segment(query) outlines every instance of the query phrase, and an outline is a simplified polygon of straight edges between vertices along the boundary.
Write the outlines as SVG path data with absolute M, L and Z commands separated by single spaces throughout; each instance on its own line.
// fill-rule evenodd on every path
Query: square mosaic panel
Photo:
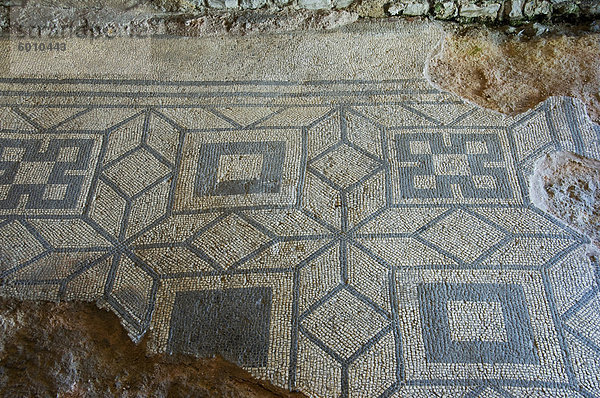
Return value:
M 96 135 L 74 135 L 50 134 L 30 136 L 26 138 L 22 135 L 4 134 L 0 138 L 0 214 L 76 214 L 82 212 L 88 195 L 92 179 L 95 173 L 101 141 L 101 137 Z
M 150 343 L 156 351 L 192 354 L 203 356 L 221 355 L 226 359 L 252 370 L 254 374 L 273 380 L 282 385 L 288 377 L 286 370 L 290 359 L 290 328 L 293 300 L 293 275 L 288 273 L 277 275 L 255 275 L 213 276 L 179 279 L 157 290 L 158 304 L 155 310 L 153 325 L 155 332 Z
M 188 210 L 209 209 L 221 207 L 244 207 L 262 205 L 292 205 L 296 203 L 304 167 L 301 161 L 304 148 L 302 130 L 252 130 L 239 135 L 232 131 L 217 131 L 211 134 L 189 133 L 184 143 L 179 176 L 174 195 L 174 210 Z
M 403 350 L 405 361 L 405 371 L 408 379 L 506 379 L 518 374 L 520 379 L 568 383 L 563 354 L 553 319 L 552 308 L 548 305 L 542 277 L 539 272 L 482 270 L 474 271 L 441 271 L 431 270 L 404 272 L 397 277 L 398 299 L 398 315 L 404 321 L 401 328 L 405 343 Z
M 433 203 L 493 203 L 512 204 L 521 203 L 521 194 L 514 163 L 505 130 L 483 130 L 452 128 L 454 129 L 431 129 L 416 131 L 389 131 L 389 157 L 391 168 L 392 194 L 394 203 L 421 203 L 425 201 Z
M 219 353 L 226 359 L 246 367 L 263 367 L 267 365 L 269 350 L 270 320 L 272 301 L 272 289 L 268 287 L 246 287 L 233 289 L 178 292 L 175 298 L 171 317 L 167 352 L 207 357 Z

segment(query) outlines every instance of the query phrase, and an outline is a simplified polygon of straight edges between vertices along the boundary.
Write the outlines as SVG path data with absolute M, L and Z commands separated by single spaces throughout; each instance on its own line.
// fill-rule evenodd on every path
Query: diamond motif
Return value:
M 303 324 L 306 329 L 320 339 L 332 349 L 347 359 L 387 324 L 387 320 L 381 315 L 356 298 L 346 291 L 342 290 L 318 308 L 304 320 Z
M 500 241 L 504 237 L 503 233 L 490 225 L 475 217 L 461 210 L 459 210 L 446 217 L 422 234 L 424 238 L 437 245 L 438 247 L 451 253 L 465 262 L 469 263 L 474 261 L 492 246 Z
M 110 178 L 129 196 L 133 196 L 161 178 L 166 176 L 169 171 L 168 167 L 159 161 L 146 150 L 140 149 L 131 154 L 110 167 L 105 173 Z
M 269 237 L 259 231 L 246 221 L 235 215 L 229 215 L 215 225 L 210 228 L 197 238 L 192 244 L 207 254 L 221 266 L 227 269 L 257 250 L 264 244 L 269 241 Z
M 343 189 L 357 182 L 378 168 L 380 164 L 375 160 L 347 145 L 343 144 L 312 162 L 312 168 L 321 173 L 333 183 Z

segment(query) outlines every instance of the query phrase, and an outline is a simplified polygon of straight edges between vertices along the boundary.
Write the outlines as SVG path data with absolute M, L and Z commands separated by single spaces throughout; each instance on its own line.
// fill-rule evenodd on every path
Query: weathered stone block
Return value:
M 552 13 L 552 4 L 547 0 L 527 0 L 524 6 L 524 14 L 527 18 L 544 17 L 549 17 Z
M 388 13 L 391 15 L 397 15 L 418 16 L 425 15 L 429 13 L 430 5 L 428 0 L 403 0 L 391 4 L 388 9 Z
M 462 5 L 459 9 L 459 16 L 467 18 L 478 18 L 489 19 L 493 20 L 497 19 L 501 4 L 497 2 L 472 2 Z
M 338 9 L 345 8 L 352 4 L 353 2 L 353 0 L 333 0 L 333 6 Z
M 426 0 L 419 1 L 414 1 L 407 4 L 404 10 L 404 15 L 415 16 L 419 16 L 424 15 L 428 13 L 430 8 L 429 2 Z
M 551 0 L 553 8 L 552 11 L 553 16 L 578 15 L 580 11 L 579 7 L 574 0 Z
M 222 9 L 226 8 L 225 4 L 225 0 L 207 0 L 208 7 L 220 9 Z
M 266 0 L 241 0 L 240 3 L 240 7 L 243 9 L 256 9 L 261 8 L 266 5 Z
M 509 19 L 514 20 L 522 19 L 524 15 L 523 16 L 523 12 L 525 1 L 526 0 L 513 0 L 506 3 L 510 6 L 509 16 Z
M 331 0 L 298 0 L 298 7 L 312 10 L 325 9 L 330 9 L 332 8 L 332 4 Z
M 436 18 L 444 20 L 453 18 L 458 15 L 458 9 L 456 5 L 453 1 L 439 1 L 439 0 L 434 3 L 433 8 L 433 13 Z

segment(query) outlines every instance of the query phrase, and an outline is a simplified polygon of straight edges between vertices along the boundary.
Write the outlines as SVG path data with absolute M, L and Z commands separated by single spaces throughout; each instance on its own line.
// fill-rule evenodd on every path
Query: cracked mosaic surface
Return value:
M 567 98 L 554 98 L 518 118 L 504 118 L 475 108 L 434 89 L 423 80 L 316 82 L 310 85 L 267 82 L 153 84 L 138 92 L 134 83 L 107 80 L 75 81 L 2 79 L 0 83 L 40 97 L 38 106 L 20 102 L 7 95 L 0 104 L 0 273 L 2 294 L 24 298 L 97 300 L 117 313 L 134 340 L 149 332 L 151 350 L 209 355 L 218 353 L 250 370 L 255 375 L 314 396 L 390 397 L 419 396 L 597 396 L 600 392 L 599 268 L 585 256 L 586 238 L 534 208 L 528 199 L 527 182 L 535 158 L 561 148 L 598 158 L 600 128 L 590 124 L 579 104 Z M 118 87 L 136 98 L 131 104 L 104 94 Z

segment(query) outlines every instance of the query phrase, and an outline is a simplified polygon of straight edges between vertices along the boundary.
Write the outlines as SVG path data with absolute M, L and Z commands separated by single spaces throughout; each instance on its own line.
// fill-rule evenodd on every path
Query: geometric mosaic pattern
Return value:
M 151 351 L 209 355 L 218 354 L 281 386 L 326 397 L 535 396 L 600 397 L 600 265 L 585 255 L 586 238 L 531 206 L 526 184 L 535 160 L 548 151 L 568 150 L 600 158 L 600 129 L 589 122 L 579 103 L 567 98 L 553 98 L 518 118 L 504 118 L 478 109 L 429 87 L 422 78 L 385 82 L 389 89 L 370 88 L 369 82 L 316 82 L 297 96 L 292 85 L 269 83 L 268 92 L 256 82 L 247 82 L 237 95 L 235 85 L 224 83 L 219 96 L 211 95 L 218 82 L 186 84 L 165 95 L 170 86 L 155 85 L 155 93 L 136 89 L 135 82 L 89 81 L 85 93 L 70 89 L 68 105 L 40 90 L 39 106 L 4 97 L 0 106 L 0 288 L 3 295 L 34 299 L 72 299 L 96 301 L 116 312 L 134 340 L 148 333 Z M 137 100 L 125 104 L 94 90 L 94 86 L 127 85 Z M 70 82 L 27 80 L 32 93 L 38 84 L 62 94 Z M 6 78 L 0 84 L 23 84 Z
M 396 172 L 393 178 L 397 191 L 396 196 L 398 202 L 418 199 L 422 200 L 437 199 L 441 201 L 464 202 L 508 202 L 518 200 L 519 196 L 512 159 L 504 157 L 510 152 L 503 132 L 489 133 L 438 129 L 434 131 L 412 132 L 394 135 L 392 140 L 395 147 L 393 167 Z M 504 147 L 500 144 L 503 137 Z
M 1 194 L 0 207 L 5 214 L 22 212 L 33 213 L 37 210 L 59 210 L 77 208 L 81 208 L 94 168 L 97 159 L 98 139 L 64 136 L 27 139 L 17 135 L 12 137 L 7 134 L 0 139 L 0 190 Z

